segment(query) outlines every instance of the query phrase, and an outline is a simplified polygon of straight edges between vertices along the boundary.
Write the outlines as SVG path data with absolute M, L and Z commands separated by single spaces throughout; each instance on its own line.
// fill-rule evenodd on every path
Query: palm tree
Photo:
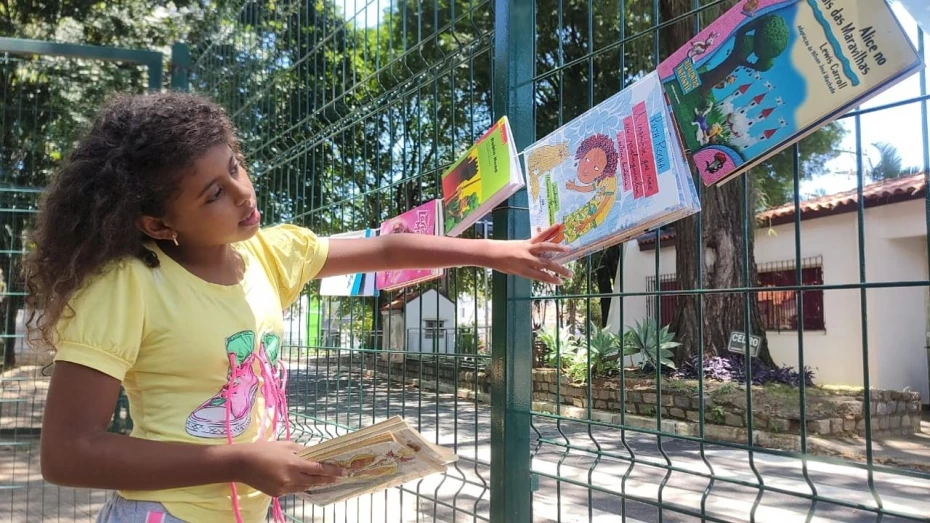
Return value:
M 918 167 L 903 167 L 903 160 L 896 147 L 886 142 L 876 142 L 871 145 L 879 152 L 879 161 L 873 165 L 870 159 L 871 170 L 869 176 L 872 181 L 880 181 L 894 179 L 915 174 L 920 172 Z

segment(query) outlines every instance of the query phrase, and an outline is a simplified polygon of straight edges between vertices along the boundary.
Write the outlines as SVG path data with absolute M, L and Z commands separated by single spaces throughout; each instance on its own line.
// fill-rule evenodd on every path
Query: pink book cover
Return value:
M 380 228 L 380 235 L 413 233 L 411 234 L 439 235 L 437 225 L 441 216 L 441 200 L 436 199 L 416 207 L 383 222 Z M 376 285 L 379 290 L 391 290 L 438 278 L 443 274 L 442 268 L 433 270 L 404 270 L 376 272 Z

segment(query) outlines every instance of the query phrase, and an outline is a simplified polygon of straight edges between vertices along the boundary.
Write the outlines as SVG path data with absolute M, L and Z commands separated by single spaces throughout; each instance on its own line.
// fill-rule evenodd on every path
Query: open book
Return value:
M 319 506 L 324 506 L 393 487 L 437 473 L 443 473 L 449 464 L 454 463 L 458 458 L 451 450 L 441 447 L 426 440 L 398 415 L 387 420 L 352 433 L 341 436 L 299 452 L 298 456 L 309 461 L 331 464 L 348 470 L 348 475 L 335 483 L 300 493 L 299 497 Z

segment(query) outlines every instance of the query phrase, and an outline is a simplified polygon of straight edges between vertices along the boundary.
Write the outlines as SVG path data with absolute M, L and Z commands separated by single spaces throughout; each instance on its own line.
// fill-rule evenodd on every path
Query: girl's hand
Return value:
M 295 456 L 305 447 L 294 442 L 283 441 L 240 444 L 231 446 L 240 448 L 239 474 L 237 480 L 250 486 L 270 496 L 275 497 L 305 491 L 314 487 L 331 484 L 347 474 L 344 469 L 329 465 L 311 462 Z
M 563 253 L 571 251 L 568 246 L 551 241 L 552 239 L 561 236 L 562 225 L 554 225 L 539 233 L 529 240 L 497 241 L 491 244 L 490 260 L 489 267 L 500 272 L 558 285 L 562 284 L 562 278 L 572 278 L 572 273 L 563 266 L 552 261 L 546 254 Z

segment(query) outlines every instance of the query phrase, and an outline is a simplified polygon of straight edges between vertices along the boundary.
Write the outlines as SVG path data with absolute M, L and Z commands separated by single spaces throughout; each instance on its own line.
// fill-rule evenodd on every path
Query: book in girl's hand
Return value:
M 361 273 L 333 276 L 321 279 L 320 296 L 377 296 L 377 290 L 375 284 L 375 273 Z M 377 235 L 378 231 L 374 229 L 366 229 L 353 231 L 332 235 L 331 238 L 369 238 Z
M 430 442 L 397 415 L 387 420 L 357 431 L 343 435 L 301 451 L 297 455 L 306 460 L 334 465 L 347 470 L 348 475 L 332 484 L 302 492 L 298 496 L 318 506 L 325 506 L 399 485 L 445 471 L 448 465 L 456 462 L 458 458 L 453 451 Z
M 446 236 L 458 236 L 512 195 L 524 187 L 523 175 L 507 116 L 500 119 L 443 174 L 441 179 L 443 198 L 443 229 Z
M 563 242 L 572 248 L 571 252 L 553 257 L 557 262 L 568 262 L 590 253 L 633 238 L 643 233 L 699 211 L 700 205 L 684 153 L 676 136 L 658 75 L 653 72 L 606 100 L 526 149 L 525 156 L 532 235 L 555 224 L 561 224 L 563 231 L 552 241 Z
M 380 227 L 380 235 L 400 234 L 409 233 L 441 236 L 442 202 L 438 198 L 421 205 L 383 222 Z M 376 273 L 376 285 L 379 290 L 392 290 L 439 278 L 443 273 L 443 269 L 425 269 L 421 270 L 406 270 L 384 271 Z
M 922 61 L 885 0 L 742 0 L 658 66 L 679 134 L 693 166 L 707 185 L 728 181 L 922 68 Z M 928 0 L 915 0 L 924 7 Z

